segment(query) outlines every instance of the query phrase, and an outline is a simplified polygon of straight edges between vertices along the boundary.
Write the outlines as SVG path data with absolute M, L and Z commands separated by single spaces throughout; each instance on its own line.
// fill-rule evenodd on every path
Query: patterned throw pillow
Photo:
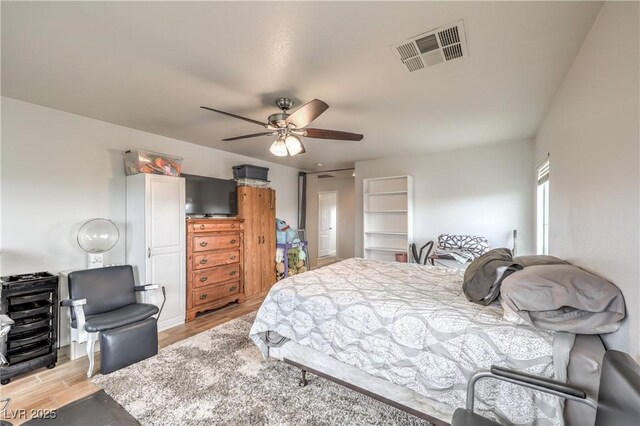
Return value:
M 491 248 L 486 238 L 477 236 L 467 235 L 463 235 L 441 234 L 438 238 L 438 249 L 457 250 L 463 250 L 472 254 L 477 257 L 485 253 Z

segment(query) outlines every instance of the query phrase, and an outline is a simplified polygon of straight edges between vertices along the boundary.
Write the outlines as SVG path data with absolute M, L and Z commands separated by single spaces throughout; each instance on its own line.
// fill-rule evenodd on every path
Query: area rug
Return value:
M 185 425 L 328 425 L 430 425 L 425 421 L 320 377 L 309 375 L 310 383 L 305 387 L 299 387 L 300 371 L 296 368 L 281 362 L 264 360 L 248 336 L 255 314 L 249 314 L 162 349 L 157 356 L 105 376 L 97 375 L 91 380 L 120 404 L 144 426 L 176 424 Z

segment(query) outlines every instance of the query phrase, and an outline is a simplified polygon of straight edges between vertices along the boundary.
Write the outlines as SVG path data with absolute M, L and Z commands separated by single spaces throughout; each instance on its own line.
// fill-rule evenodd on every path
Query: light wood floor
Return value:
M 327 257 L 322 257 L 317 259 L 317 268 L 321 267 L 336 263 L 342 260 L 334 256 L 331 256 Z
M 13 378 L 9 384 L 0 387 L 0 398 L 12 398 L 4 414 L 0 418 L 9 420 L 16 426 L 24 422 L 32 416 L 32 410 L 53 410 L 95 392 L 100 389 L 85 376 L 89 361 L 85 357 L 72 361 L 68 358 L 67 348 L 60 349 L 57 366 L 53 369 L 49 370 L 45 368 L 34 371 L 30 374 Z M 159 332 L 159 344 L 161 348 L 169 345 L 236 318 L 257 310 L 265 297 L 266 293 L 250 297 L 242 304 L 232 304 L 197 317 L 194 321 Z M 17 418 L 18 410 L 25 410 L 28 418 Z M 94 374 L 99 374 L 99 355 L 97 355 Z M 4 404 L 0 402 L 0 410 Z

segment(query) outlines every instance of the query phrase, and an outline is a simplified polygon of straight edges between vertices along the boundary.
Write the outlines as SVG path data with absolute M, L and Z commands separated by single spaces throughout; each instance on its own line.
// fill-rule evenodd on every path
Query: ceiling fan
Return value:
M 364 135 L 340 131 L 312 128 L 306 128 L 309 124 L 330 107 L 323 101 L 315 99 L 302 106 L 292 113 L 287 113 L 294 105 L 293 99 L 285 98 L 278 98 L 275 103 L 282 112 L 269 115 L 266 123 L 208 107 L 202 105 L 201 108 L 253 123 L 268 129 L 268 131 L 223 139 L 223 141 L 229 141 L 271 135 L 277 135 L 277 140 L 270 146 L 270 152 L 277 156 L 292 156 L 306 152 L 300 138 L 301 136 L 310 138 L 355 141 L 361 141 Z

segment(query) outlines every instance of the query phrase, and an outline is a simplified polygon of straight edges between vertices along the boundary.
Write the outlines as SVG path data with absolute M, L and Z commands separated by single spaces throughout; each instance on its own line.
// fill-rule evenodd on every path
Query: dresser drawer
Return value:
M 240 227 L 239 223 L 230 222 L 216 223 L 212 221 L 208 223 L 194 223 L 190 224 L 191 230 L 195 233 L 200 233 L 218 231 L 234 231 L 239 230 Z
M 193 305 L 196 306 L 208 303 L 224 297 L 240 293 L 240 281 L 201 288 L 193 291 Z
M 202 287 L 229 280 L 238 278 L 240 273 L 240 265 L 237 263 L 229 265 L 220 266 L 204 270 L 200 272 L 195 272 L 193 278 L 193 283 L 194 287 Z
M 239 247 L 240 243 L 240 235 L 235 233 L 234 234 L 218 235 L 211 235 L 193 236 L 193 243 L 192 247 L 194 252 L 200 252 L 212 250 L 231 248 Z
M 215 266 L 238 263 L 240 259 L 240 254 L 239 250 L 230 250 L 232 251 L 211 252 L 207 253 L 195 254 L 193 256 L 193 270 L 199 270 Z

